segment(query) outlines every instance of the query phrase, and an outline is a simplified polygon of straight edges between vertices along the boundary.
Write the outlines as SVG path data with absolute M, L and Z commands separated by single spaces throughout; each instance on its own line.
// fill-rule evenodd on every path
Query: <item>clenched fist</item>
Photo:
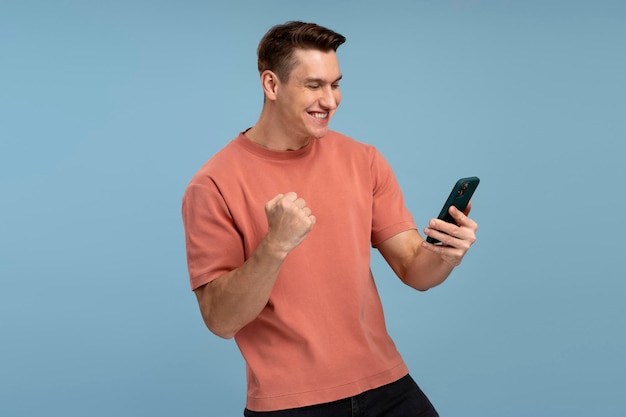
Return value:
M 279 194 L 265 204 L 265 210 L 268 223 L 268 231 L 267 238 L 279 251 L 283 252 L 285 256 L 292 250 L 301 243 L 312 229 L 316 221 L 315 217 L 312 213 L 310 208 L 306 206 L 305 200 L 298 197 L 295 192 L 289 192 L 285 194 Z

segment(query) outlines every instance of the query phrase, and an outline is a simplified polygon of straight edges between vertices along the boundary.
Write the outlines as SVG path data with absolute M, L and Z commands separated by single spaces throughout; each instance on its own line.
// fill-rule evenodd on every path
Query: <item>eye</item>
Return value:
M 307 88 L 312 89 L 319 89 L 320 87 L 320 85 L 318 84 L 311 84 L 307 85 Z
M 338 84 L 333 84 L 331 85 L 332 89 L 339 89 L 340 87 L 341 86 L 337 83 Z

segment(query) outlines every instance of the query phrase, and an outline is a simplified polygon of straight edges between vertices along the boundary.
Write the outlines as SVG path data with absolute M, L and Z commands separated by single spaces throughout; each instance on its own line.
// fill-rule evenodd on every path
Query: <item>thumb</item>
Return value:
M 279 194 L 274 197 L 269 201 L 266 204 L 267 207 L 270 207 L 276 204 L 280 199 L 284 197 L 284 194 L 280 193 L 282 194 Z
M 278 194 L 265 204 L 265 211 L 269 216 L 269 214 L 275 206 L 280 199 L 283 198 L 284 195 L 282 194 Z

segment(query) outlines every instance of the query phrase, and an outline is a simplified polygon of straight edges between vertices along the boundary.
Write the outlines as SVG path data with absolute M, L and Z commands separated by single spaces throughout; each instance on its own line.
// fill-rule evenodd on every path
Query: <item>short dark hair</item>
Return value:
M 272 70 L 282 81 L 287 81 L 292 70 L 297 63 L 294 57 L 294 50 L 299 49 L 313 49 L 325 52 L 336 51 L 339 46 L 345 42 L 345 37 L 331 30 L 313 23 L 308 23 L 297 21 L 292 21 L 274 26 L 264 35 L 259 44 L 257 50 L 259 74 L 266 70 Z

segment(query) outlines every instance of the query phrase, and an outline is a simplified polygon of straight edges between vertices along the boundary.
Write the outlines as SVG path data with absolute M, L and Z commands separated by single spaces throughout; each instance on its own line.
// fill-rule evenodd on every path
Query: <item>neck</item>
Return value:
M 298 137 L 290 133 L 285 129 L 283 129 L 281 123 L 270 123 L 264 118 L 262 114 L 258 122 L 251 128 L 243 133 L 247 138 L 253 142 L 266 148 L 271 150 L 284 151 L 292 151 L 300 149 L 306 146 L 310 141 L 310 137 Z

